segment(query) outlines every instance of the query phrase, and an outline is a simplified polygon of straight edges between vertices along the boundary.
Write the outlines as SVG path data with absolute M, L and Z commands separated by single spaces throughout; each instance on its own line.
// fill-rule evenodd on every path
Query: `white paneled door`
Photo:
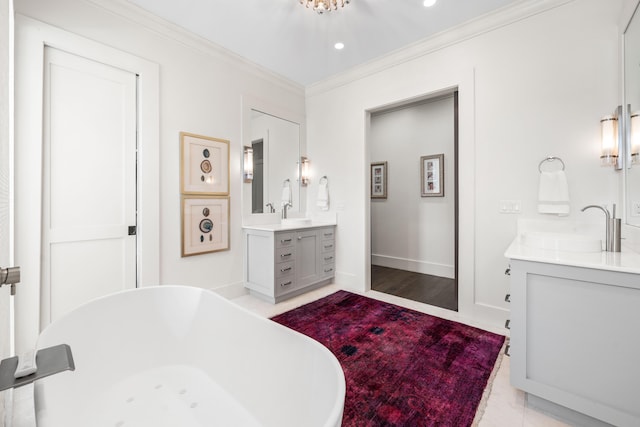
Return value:
M 43 162 L 41 328 L 84 302 L 117 291 L 136 287 L 136 164 L 137 76 L 132 73 L 50 47 L 45 47 L 44 95 Z

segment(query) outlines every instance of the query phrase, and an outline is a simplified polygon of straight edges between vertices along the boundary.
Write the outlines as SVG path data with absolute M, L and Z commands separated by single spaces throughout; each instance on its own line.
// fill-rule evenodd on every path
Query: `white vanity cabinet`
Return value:
M 327 225 L 284 230 L 280 227 L 244 227 L 245 259 L 245 286 L 253 294 L 272 303 L 276 303 L 329 283 L 333 280 L 334 274 L 335 240 L 335 225 Z
M 510 365 L 512 385 L 528 393 L 535 404 L 563 416 L 571 411 L 563 412 L 566 408 L 616 426 L 640 426 L 640 304 L 640 276 L 634 269 L 640 269 L 640 258 L 636 253 L 618 254 L 606 253 L 576 254 L 545 251 L 538 253 L 520 247 L 514 242 L 505 255 L 510 258 L 511 312 Z

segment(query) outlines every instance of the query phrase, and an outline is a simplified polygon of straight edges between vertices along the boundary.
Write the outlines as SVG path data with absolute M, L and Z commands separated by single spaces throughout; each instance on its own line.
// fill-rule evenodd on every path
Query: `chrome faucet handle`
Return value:
M 265 206 L 269 208 L 270 209 L 270 213 L 275 213 L 275 209 L 274 205 L 270 202 L 265 205 Z
M 287 210 L 288 208 L 293 206 L 291 202 L 286 202 L 288 203 L 283 204 L 282 209 L 282 219 L 287 219 Z

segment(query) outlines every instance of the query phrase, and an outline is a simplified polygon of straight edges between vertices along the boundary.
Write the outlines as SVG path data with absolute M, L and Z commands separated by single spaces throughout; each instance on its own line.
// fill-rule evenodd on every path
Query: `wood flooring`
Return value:
M 455 311 L 458 309 L 455 279 L 446 278 L 390 268 L 372 265 L 371 272 L 372 289 L 381 292 Z

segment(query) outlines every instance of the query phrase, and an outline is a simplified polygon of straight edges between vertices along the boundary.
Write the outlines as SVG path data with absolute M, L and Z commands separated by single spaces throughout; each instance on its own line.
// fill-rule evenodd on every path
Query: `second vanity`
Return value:
M 302 223 L 244 226 L 244 252 L 245 287 L 254 295 L 269 302 L 276 303 L 319 287 L 331 283 L 335 275 L 335 224 L 309 221 L 308 223 Z
M 579 417 L 585 415 L 616 426 L 640 426 L 640 330 L 640 254 L 624 247 L 621 253 L 592 251 L 582 242 L 562 237 L 553 241 L 554 245 L 535 247 L 526 244 L 526 236 L 519 235 L 504 254 L 510 261 L 511 305 L 510 330 L 511 384 L 527 393 L 527 398 L 533 405 L 586 425 Z M 538 234 L 533 236 L 540 244 L 542 236 Z

